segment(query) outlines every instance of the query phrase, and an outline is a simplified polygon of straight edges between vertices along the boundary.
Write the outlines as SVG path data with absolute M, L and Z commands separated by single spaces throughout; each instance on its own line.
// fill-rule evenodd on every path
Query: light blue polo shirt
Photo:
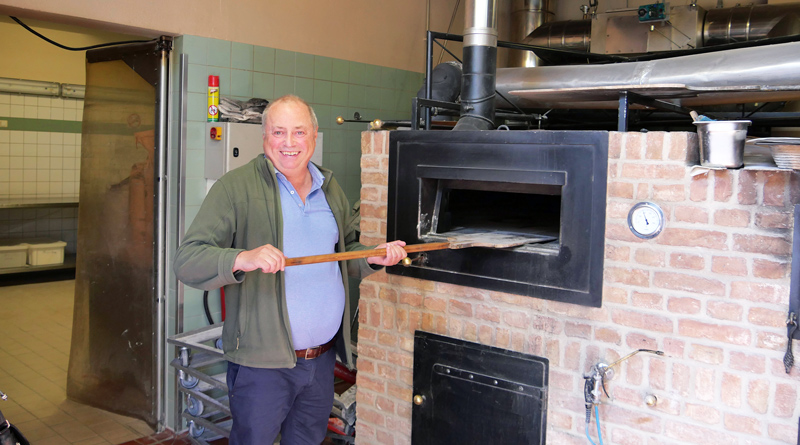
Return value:
M 334 337 L 341 325 L 345 303 L 345 295 L 340 268 L 338 262 L 323 263 L 285 267 L 285 277 L 287 305 L 293 340 L 294 349 L 304 349 L 324 344 Z M 337 224 L 321 187 L 324 181 L 324 177 L 317 167 L 309 162 L 308 167 L 312 176 L 313 184 L 304 204 L 295 189 L 285 176 L 277 170 L 276 174 L 280 187 L 283 221 L 283 253 L 287 258 L 334 253 L 339 237 Z

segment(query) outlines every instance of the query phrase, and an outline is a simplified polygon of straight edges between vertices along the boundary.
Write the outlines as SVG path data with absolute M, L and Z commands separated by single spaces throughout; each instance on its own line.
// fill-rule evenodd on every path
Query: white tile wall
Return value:
M 23 131 L 0 128 L 0 199 L 36 198 L 78 196 L 79 190 L 81 134 L 63 133 L 41 131 Z M 41 237 L 55 238 L 69 243 L 66 250 L 74 253 L 77 228 L 77 208 L 48 208 L 44 209 L 0 209 L 0 238 Z M 83 99 L 56 98 L 7 94 L 0 94 L 0 117 L 53 120 L 82 121 Z

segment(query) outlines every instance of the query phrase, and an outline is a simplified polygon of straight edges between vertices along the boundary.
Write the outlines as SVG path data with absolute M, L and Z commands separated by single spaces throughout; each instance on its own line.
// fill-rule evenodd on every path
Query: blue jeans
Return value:
M 273 369 L 249 367 L 228 362 L 227 379 L 229 398 L 233 422 L 229 441 L 230 445 L 257 445 L 272 444 L 280 432 L 282 445 L 318 445 L 324 440 L 334 397 L 334 369 L 336 352 L 332 349 L 312 360 L 298 358 L 296 368 L 283 368 Z

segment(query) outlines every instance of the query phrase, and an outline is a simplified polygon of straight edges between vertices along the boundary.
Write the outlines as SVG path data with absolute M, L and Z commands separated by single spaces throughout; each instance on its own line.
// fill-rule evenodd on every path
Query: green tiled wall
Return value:
M 288 93 L 296 94 L 310 103 L 315 109 L 324 138 L 323 147 L 323 165 L 333 170 L 352 204 L 360 198 L 360 134 L 367 128 L 365 124 L 335 124 L 338 115 L 351 120 L 357 111 L 366 122 L 378 118 L 385 120 L 408 119 L 411 113 L 411 99 L 422 84 L 423 74 L 351 61 L 195 36 L 182 36 L 175 39 L 173 62 L 183 54 L 188 55 L 188 108 L 185 195 L 186 225 L 190 224 L 204 197 L 207 185 L 204 176 L 204 145 L 207 99 L 207 80 L 209 75 L 220 75 L 220 95 L 246 101 L 255 97 L 271 100 Z M 207 325 L 203 313 L 202 292 L 186 287 L 184 302 L 184 331 Z M 210 299 L 212 312 L 215 317 L 219 317 L 219 297 L 213 293 Z

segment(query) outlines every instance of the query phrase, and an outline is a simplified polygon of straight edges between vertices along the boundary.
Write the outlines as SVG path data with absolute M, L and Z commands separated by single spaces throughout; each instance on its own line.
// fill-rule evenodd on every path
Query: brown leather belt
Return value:
M 326 352 L 332 348 L 335 343 L 335 337 L 326 344 L 314 347 L 301 350 L 295 350 L 296 356 L 299 358 L 309 359 L 313 359 L 318 357 Z

